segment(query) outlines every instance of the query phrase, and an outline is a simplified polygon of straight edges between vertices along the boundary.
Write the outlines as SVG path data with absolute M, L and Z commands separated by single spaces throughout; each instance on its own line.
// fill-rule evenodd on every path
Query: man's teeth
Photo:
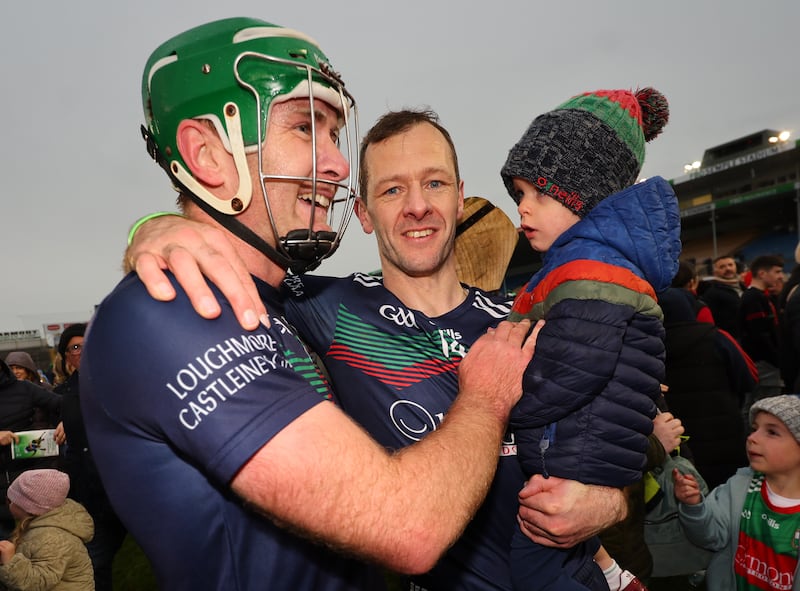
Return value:
M 314 201 L 316 205 L 326 208 L 330 206 L 330 199 L 327 197 L 319 194 L 315 196 Z M 312 202 L 311 195 L 301 195 L 300 198 L 305 201 Z
M 407 236 L 413 238 L 418 238 L 427 236 L 432 234 L 434 230 L 430 229 L 425 229 L 427 230 L 415 231 L 410 231 L 406 233 Z

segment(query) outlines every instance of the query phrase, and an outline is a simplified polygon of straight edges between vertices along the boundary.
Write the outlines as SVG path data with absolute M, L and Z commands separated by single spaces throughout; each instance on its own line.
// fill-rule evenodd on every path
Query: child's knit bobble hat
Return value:
M 576 96 L 534 120 L 517 144 L 510 151 L 507 160 L 501 171 L 501 176 L 510 195 L 517 200 L 513 186 L 513 177 L 525 179 L 582 218 L 603 199 L 635 183 L 643 165 L 645 156 L 645 143 L 656 137 L 667 123 L 669 116 L 668 101 L 659 91 L 648 87 L 633 92 L 628 90 L 600 90 Z
M 71 483 L 66 473 L 52 469 L 35 469 L 24 472 L 12 482 L 7 491 L 7 499 L 29 514 L 38 516 L 48 512 L 64 504 Z
M 751 407 L 749 413 L 749 421 L 752 424 L 757 413 L 762 411 L 772 414 L 784 424 L 798 442 L 800 444 L 800 396 L 791 394 L 765 398 L 755 402 Z

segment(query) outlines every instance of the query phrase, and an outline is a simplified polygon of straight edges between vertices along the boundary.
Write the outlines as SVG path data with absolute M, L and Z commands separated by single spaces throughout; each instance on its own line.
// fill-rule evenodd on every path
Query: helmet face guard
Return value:
M 161 46 L 151 56 L 144 73 L 142 89 L 147 125 L 143 130 L 150 154 L 163 166 L 177 187 L 221 224 L 283 267 L 298 272 L 313 269 L 336 249 L 351 217 L 355 200 L 354 181 L 358 176 L 357 148 L 358 128 L 355 101 L 314 41 L 301 33 L 253 19 L 234 18 L 203 25 L 179 35 Z M 317 177 L 317 126 L 312 125 L 312 172 L 310 177 L 293 177 L 274 175 L 263 169 L 264 151 L 269 115 L 273 104 L 297 98 L 307 99 L 312 113 L 316 101 L 324 101 L 340 113 L 340 149 L 350 165 L 350 175 L 346 181 L 338 182 Z M 181 121 L 189 118 L 208 120 L 214 125 L 227 150 L 232 154 L 239 178 L 239 189 L 232 200 L 220 200 L 199 183 L 188 170 L 176 146 L 177 130 Z M 287 182 L 310 183 L 314 197 L 319 183 L 333 185 L 338 189 L 327 210 L 326 220 L 332 231 L 313 232 L 317 208 L 312 206 L 308 227 L 291 229 L 283 236 L 279 235 L 265 182 L 269 180 Z M 261 195 L 264 200 L 275 239 L 274 247 L 234 218 L 249 206 L 253 195 L 246 153 L 257 152 Z

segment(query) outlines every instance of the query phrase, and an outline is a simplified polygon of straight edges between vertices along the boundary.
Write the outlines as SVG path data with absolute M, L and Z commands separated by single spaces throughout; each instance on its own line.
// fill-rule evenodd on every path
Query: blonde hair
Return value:
M 53 385 L 56 386 L 61 384 L 65 381 L 67 377 L 64 373 L 63 364 L 63 359 L 60 353 L 56 353 L 53 359 Z
M 10 537 L 10 541 L 17 547 L 22 538 L 29 528 L 31 521 L 37 516 L 27 514 L 27 516 L 21 520 L 17 522 L 17 523 Z

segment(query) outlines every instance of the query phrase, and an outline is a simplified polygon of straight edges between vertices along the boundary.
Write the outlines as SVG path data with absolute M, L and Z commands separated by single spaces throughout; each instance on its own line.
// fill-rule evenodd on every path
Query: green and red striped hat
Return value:
M 512 149 L 501 171 L 501 175 L 510 195 L 516 200 L 513 178 L 518 177 L 531 182 L 542 192 L 554 198 L 582 218 L 604 198 L 635 183 L 643 165 L 645 156 L 645 143 L 656 137 L 667 123 L 669 112 L 667 99 L 659 91 L 648 87 L 636 91 L 624 90 L 600 90 L 575 96 L 552 110 L 537 117 Z

